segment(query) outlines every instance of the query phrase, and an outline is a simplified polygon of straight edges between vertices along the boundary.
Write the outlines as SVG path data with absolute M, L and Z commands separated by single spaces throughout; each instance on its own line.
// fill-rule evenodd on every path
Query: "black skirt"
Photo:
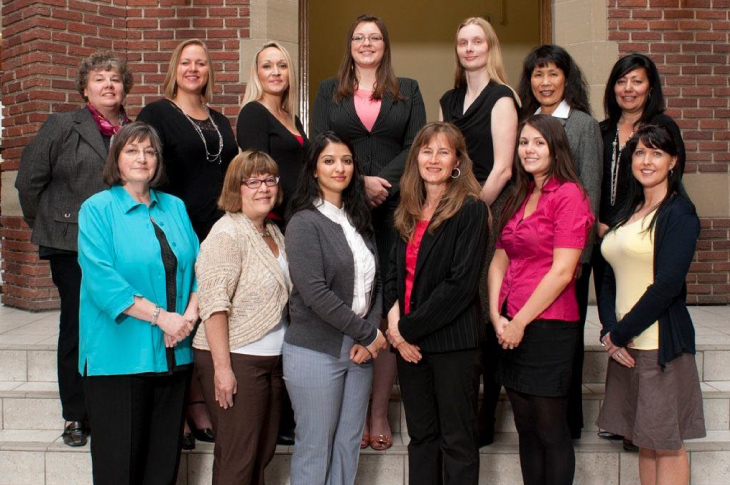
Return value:
M 500 349 L 499 380 L 505 388 L 533 395 L 545 397 L 568 397 L 572 375 L 572 364 L 580 334 L 581 323 L 558 320 L 535 320 L 526 327 L 523 339 L 517 348 L 510 350 Z

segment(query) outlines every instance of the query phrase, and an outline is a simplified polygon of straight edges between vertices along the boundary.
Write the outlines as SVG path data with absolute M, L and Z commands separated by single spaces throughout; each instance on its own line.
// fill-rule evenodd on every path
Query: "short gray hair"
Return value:
M 79 93 L 84 99 L 84 101 L 88 101 L 84 93 L 88 83 L 89 72 L 102 70 L 106 71 L 111 70 L 115 70 L 121 75 L 125 96 L 129 93 L 134 85 L 133 74 L 129 68 L 126 61 L 111 51 L 98 51 L 83 59 L 79 65 L 75 82 L 76 87 Z

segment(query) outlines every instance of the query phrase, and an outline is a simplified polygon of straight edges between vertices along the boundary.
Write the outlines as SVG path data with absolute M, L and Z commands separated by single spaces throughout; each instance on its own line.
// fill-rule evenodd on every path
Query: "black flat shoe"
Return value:
M 598 434 L 599 437 L 608 440 L 614 441 L 623 440 L 624 438 L 623 436 L 609 432 L 610 431 L 599 431 Z
M 639 447 L 634 444 L 631 440 L 627 439 L 624 438 L 622 444 L 624 450 L 628 452 L 637 452 L 639 451 Z
M 295 438 L 293 430 L 292 431 L 284 432 L 279 433 L 277 437 L 277 445 L 288 446 L 293 446 L 295 443 Z
M 88 439 L 88 431 L 83 422 L 79 421 L 72 421 L 67 424 L 62 435 L 64 444 L 73 447 L 77 447 L 86 446 Z
M 196 440 L 203 442 L 214 443 L 215 441 L 215 435 L 212 429 L 208 428 L 202 429 L 198 429 L 191 426 L 191 430 L 193 435 Z
M 196 446 L 195 439 L 194 435 L 191 433 L 184 433 L 182 441 L 182 449 L 190 451 L 190 450 L 194 450 Z

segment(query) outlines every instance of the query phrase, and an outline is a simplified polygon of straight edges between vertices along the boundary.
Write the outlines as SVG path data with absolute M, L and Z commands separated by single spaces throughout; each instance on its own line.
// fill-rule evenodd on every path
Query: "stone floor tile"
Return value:
M 576 471 L 574 483 L 582 485 L 618 485 L 619 457 L 619 453 L 586 453 L 576 453 Z
M 90 453 L 46 453 L 45 460 L 45 465 L 46 485 L 92 485 L 93 481 L 92 476 L 91 457 Z
M 619 453 L 620 458 L 619 463 L 620 468 L 619 475 L 620 485 L 640 485 L 638 463 L 638 453 Z
M 45 467 L 44 452 L 11 451 L 0 451 L 0 485 L 43 485 L 45 482 Z
M 726 452 L 702 452 L 696 451 L 691 453 L 691 485 L 714 485 L 727 484 L 730 476 L 730 453 Z
M 27 353 L 23 350 L 0 350 L 0 381 L 27 381 Z
M 725 381 L 730 380 L 730 351 L 704 350 L 703 377 L 705 381 Z

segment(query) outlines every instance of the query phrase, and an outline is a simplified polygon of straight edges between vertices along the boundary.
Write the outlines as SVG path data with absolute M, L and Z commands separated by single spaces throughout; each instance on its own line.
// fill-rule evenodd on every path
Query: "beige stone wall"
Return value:
M 593 115 L 599 120 L 603 119 L 602 99 L 605 87 L 605 82 L 615 61 L 619 58 L 617 43 L 608 40 L 607 0 L 553 0 L 553 38 L 555 43 L 566 48 L 578 63 L 586 77 L 591 89 L 591 104 L 593 108 Z

